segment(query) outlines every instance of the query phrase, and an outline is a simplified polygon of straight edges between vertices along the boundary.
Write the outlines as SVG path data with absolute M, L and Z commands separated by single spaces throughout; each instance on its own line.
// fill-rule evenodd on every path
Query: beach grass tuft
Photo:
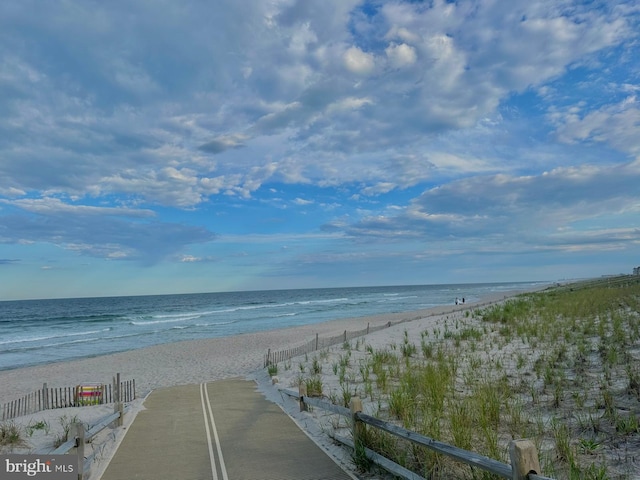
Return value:
M 42 431 L 48 434 L 50 430 L 50 425 L 47 421 L 43 420 L 36 421 L 32 419 L 25 428 L 26 433 L 29 437 L 33 436 L 34 432 L 38 431 Z
M 0 422 L 0 452 L 7 451 L 12 451 L 10 449 L 22 447 L 26 444 L 22 431 L 19 425 L 12 421 Z
M 73 425 L 79 422 L 77 415 L 70 416 L 68 415 L 63 415 L 58 419 L 62 429 L 60 433 L 56 437 L 54 441 L 54 447 L 56 448 L 68 441 L 70 436 Z

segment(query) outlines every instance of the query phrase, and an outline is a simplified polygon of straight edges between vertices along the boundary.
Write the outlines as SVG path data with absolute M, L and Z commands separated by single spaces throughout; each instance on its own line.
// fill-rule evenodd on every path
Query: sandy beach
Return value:
M 173 343 L 92 358 L 5 371 L 0 371 L 0 405 L 35 391 L 45 383 L 50 387 L 65 387 L 85 383 L 109 383 L 117 372 L 123 380 L 135 379 L 138 399 L 129 406 L 131 414 L 127 415 L 125 427 L 134 420 L 136 412 L 144 407 L 144 398 L 154 389 L 171 386 L 206 382 L 233 377 L 242 377 L 256 381 L 260 390 L 268 397 L 279 403 L 283 403 L 282 396 L 277 393 L 279 388 L 293 388 L 295 369 L 279 373 L 279 384 L 273 386 L 263 366 L 264 357 L 268 350 L 277 351 L 291 348 L 308 342 L 317 334 L 321 337 L 330 337 L 342 334 L 345 330 L 350 332 L 385 325 L 391 322 L 391 326 L 367 335 L 366 342 L 376 348 L 398 342 L 405 333 L 419 337 L 419 332 L 440 324 L 446 319 L 462 318 L 466 311 L 500 301 L 519 292 L 499 293 L 475 303 L 439 307 L 426 310 L 340 320 L 298 327 L 219 338 Z M 36 451 L 46 448 L 63 416 L 74 417 L 90 425 L 110 413 L 110 406 L 50 410 L 18 418 L 14 421 L 23 428 L 44 419 L 52 429 L 46 434 L 37 431 L 27 439 L 23 452 Z M 100 455 L 96 456 L 99 465 L 92 469 L 91 478 L 97 480 L 127 429 L 121 429 L 94 441 L 94 448 L 100 448 Z M 303 428 L 313 431 L 318 426 L 299 422 Z M 326 370 L 332 369 L 328 363 Z M 328 390 L 334 387 L 327 385 Z

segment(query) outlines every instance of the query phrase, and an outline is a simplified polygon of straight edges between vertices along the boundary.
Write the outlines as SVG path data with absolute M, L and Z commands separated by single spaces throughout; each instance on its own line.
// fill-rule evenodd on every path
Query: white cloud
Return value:
M 19 189 L 13 187 L 7 188 L 0 187 L 0 195 L 8 197 L 17 197 L 26 195 L 26 191 Z
M 428 157 L 430 162 L 435 166 L 440 169 L 463 173 L 477 173 L 486 172 L 494 170 L 496 166 L 491 164 L 485 160 L 469 156 L 465 157 L 447 152 L 433 152 Z
M 385 38 L 390 39 L 399 39 L 409 44 L 415 44 L 419 43 L 421 39 L 420 35 L 417 34 L 404 27 L 399 27 L 394 25 L 385 36 Z M 408 21 L 405 18 L 404 22 Z
M 576 106 L 570 107 L 560 111 L 550 113 L 550 119 L 558 126 L 557 133 L 559 139 L 564 142 L 573 143 L 586 141 L 607 143 L 614 148 L 632 155 L 640 155 L 640 104 L 635 95 L 626 98 L 618 103 L 604 106 L 596 110 L 583 113 L 583 108 Z
M 401 68 L 415 64 L 417 59 L 417 54 L 414 48 L 404 43 L 402 44 L 392 44 L 384 50 L 390 63 L 395 68 Z
M 363 76 L 372 73 L 375 67 L 375 60 L 373 55 L 362 51 L 359 47 L 350 47 L 345 52 L 343 58 L 345 67 L 351 72 Z
M 398 238 L 399 232 L 406 232 L 408 238 L 419 236 L 426 239 L 449 238 L 464 241 L 469 238 L 490 239 L 494 235 L 500 235 L 505 245 L 523 242 L 533 245 L 545 244 L 561 232 L 571 230 L 573 235 L 582 242 L 595 242 L 593 231 L 602 235 L 612 227 L 598 227 L 604 222 L 613 225 L 616 231 L 628 231 L 627 220 L 640 213 L 640 203 L 635 192 L 640 178 L 640 160 L 618 166 L 605 166 L 587 165 L 569 168 L 560 168 L 534 176 L 495 175 L 490 177 L 477 177 L 457 181 L 428 190 L 414 200 L 404 212 L 391 216 L 369 216 L 345 230 L 358 237 L 374 236 Z M 637 242 L 640 231 L 635 227 L 629 236 L 616 235 L 616 243 Z
M 398 186 L 394 183 L 388 182 L 380 182 L 375 185 L 362 189 L 362 195 L 378 195 L 392 191 L 392 190 Z
M 289 53 L 295 56 L 301 57 L 307 54 L 312 45 L 318 42 L 318 38 L 314 31 L 312 30 L 309 22 L 305 22 L 297 28 L 291 35 L 288 49 Z
M 69 214 L 99 216 L 118 216 L 144 218 L 157 216 L 153 210 L 143 209 L 135 209 L 119 207 L 105 207 L 68 204 L 57 198 L 46 197 L 35 199 L 18 199 L 10 201 L 0 199 L 0 203 L 9 204 L 29 212 L 48 215 L 64 215 Z
M 327 111 L 331 113 L 333 112 L 346 111 L 356 110 L 361 108 L 367 105 L 371 105 L 374 103 L 371 98 L 346 97 L 338 101 L 331 104 L 327 107 Z

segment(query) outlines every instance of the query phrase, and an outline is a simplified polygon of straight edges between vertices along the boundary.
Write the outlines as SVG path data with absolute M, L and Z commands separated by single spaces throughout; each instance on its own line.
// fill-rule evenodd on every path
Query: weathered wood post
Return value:
M 362 403 L 361 399 L 357 396 L 352 396 L 349 406 L 350 408 L 352 419 L 352 431 L 354 446 L 357 451 L 363 440 L 363 436 L 365 425 L 357 419 L 357 415 L 355 414 L 362 412 Z
M 347 330 L 345 330 L 343 336 L 343 342 L 346 342 L 347 340 Z
M 114 413 L 120 412 L 120 415 L 116 421 L 116 426 L 121 427 L 123 424 L 123 414 L 122 416 L 123 408 L 121 394 L 121 384 L 120 373 L 117 373 L 114 379 Z
M 320 334 L 316 333 L 315 345 L 315 349 L 316 351 L 318 350 L 319 342 L 319 335 Z
M 511 441 L 509 451 L 513 475 L 511 480 L 526 480 L 529 473 L 541 474 L 541 470 L 536 447 L 530 440 L 523 439 Z
M 43 386 L 43 396 L 42 394 L 43 400 L 43 408 L 44 410 L 49 409 L 49 396 L 48 392 L 47 383 L 44 383 Z
M 367 334 L 369 334 L 370 328 L 370 324 L 368 321 L 367 327 L 367 331 L 366 329 Z
M 117 426 L 123 426 L 124 420 L 124 405 L 121 401 L 118 405 L 118 410 L 119 416 L 117 422 Z
M 300 411 L 308 411 L 308 407 L 306 403 L 304 401 L 304 397 L 308 396 L 307 395 L 307 387 L 305 383 L 301 382 L 299 386 L 299 401 Z
M 77 470 L 78 480 L 83 480 L 84 474 L 84 464 L 85 442 L 85 432 L 84 425 L 81 422 L 75 423 L 76 443 L 77 453 L 78 457 Z

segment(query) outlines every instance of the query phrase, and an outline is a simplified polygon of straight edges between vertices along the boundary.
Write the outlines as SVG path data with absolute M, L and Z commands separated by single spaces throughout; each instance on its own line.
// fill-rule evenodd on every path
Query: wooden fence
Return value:
M 90 443 L 95 436 L 110 425 L 122 426 L 124 421 L 124 415 L 128 412 L 121 402 L 116 402 L 114 409 L 114 413 L 104 418 L 87 431 L 82 423 L 75 423 L 70 431 L 76 435 L 63 443 L 58 447 L 53 450 L 49 449 L 42 449 L 35 453 L 40 454 L 54 454 L 58 455 L 65 454 L 75 448 L 76 450 L 78 464 L 76 468 L 78 480 L 83 480 L 90 477 L 90 469 L 95 457 L 99 454 L 100 449 L 95 447 L 93 452 L 90 456 L 85 456 L 85 444 Z
M 320 338 L 318 334 L 311 340 L 305 344 L 285 350 L 277 351 L 268 350 L 267 354 L 264 356 L 263 367 L 267 367 L 298 356 L 345 342 L 358 337 L 402 323 L 409 322 L 432 316 L 443 315 L 480 308 L 494 303 L 487 300 L 487 302 L 482 302 L 456 306 L 444 312 L 433 312 L 429 313 L 415 312 L 415 316 L 408 317 L 396 322 L 389 321 L 383 324 L 373 327 L 368 323 L 366 328 L 361 330 L 350 332 L 345 330 L 343 334 L 326 338 Z
M 528 440 L 515 440 L 511 442 L 509 448 L 511 464 L 506 464 L 484 456 L 452 446 L 369 415 L 362 413 L 362 403 L 358 397 L 353 397 L 349 408 L 337 405 L 315 398 L 306 396 L 305 386 L 301 385 L 299 395 L 282 388 L 281 392 L 299 400 L 301 412 L 308 410 L 308 406 L 314 406 L 351 419 L 352 423 L 352 439 L 334 436 L 335 440 L 354 449 L 360 444 L 367 458 L 371 461 L 398 477 L 409 480 L 426 480 L 419 475 L 367 448 L 360 442 L 365 424 L 384 431 L 400 438 L 429 449 L 458 461 L 501 477 L 513 480 L 554 480 L 542 475 L 536 449 L 533 443 Z
M 114 403 L 117 398 L 116 387 L 119 383 L 121 401 L 128 402 L 136 399 L 135 380 L 119 381 L 119 374 L 112 384 L 87 384 L 70 387 L 48 387 L 46 382 L 41 389 L 16 400 L 6 403 L 2 407 L 2 421 L 7 420 L 49 409 Z
M 315 351 L 344 342 L 391 326 L 391 321 L 379 326 L 371 327 L 369 323 L 366 328 L 361 330 L 350 332 L 345 330 L 343 334 L 326 338 L 320 338 L 317 333 L 315 338 L 303 345 L 289 349 L 273 352 L 269 349 L 264 358 L 264 367 L 284 361 L 295 357 L 301 355 Z

